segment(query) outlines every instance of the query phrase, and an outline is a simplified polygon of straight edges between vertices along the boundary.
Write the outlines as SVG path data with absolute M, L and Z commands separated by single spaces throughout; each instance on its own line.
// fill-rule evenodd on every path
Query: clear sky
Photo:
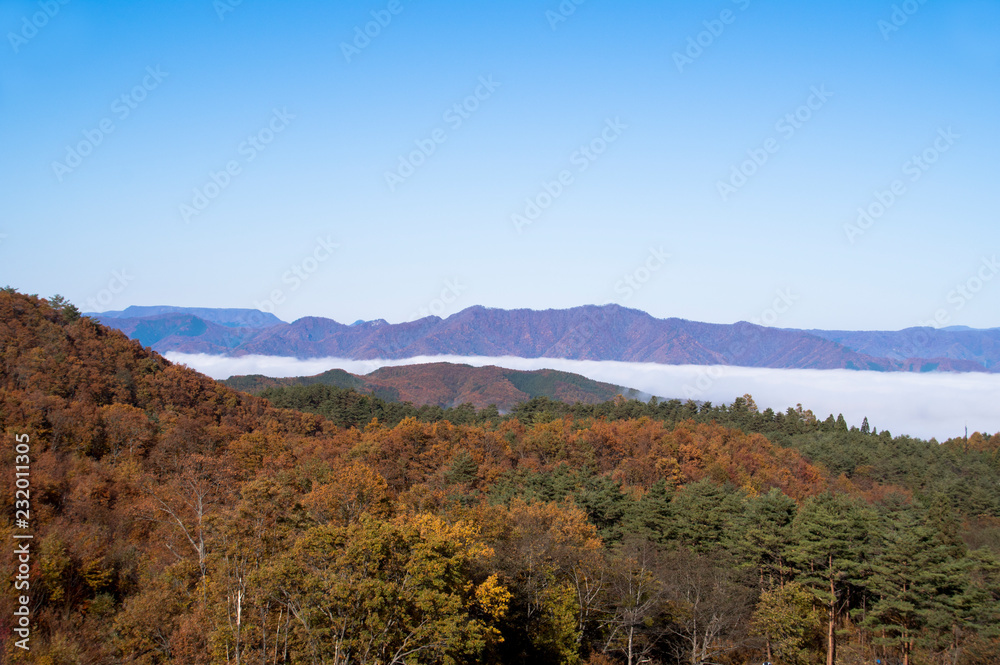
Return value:
M 615 302 L 654 314 L 725 323 L 748 320 L 799 328 L 894 329 L 925 323 L 1000 327 L 1000 189 L 997 185 L 1000 146 L 1000 2 L 994 0 L 796 2 L 777 0 L 640 2 L 375 0 L 360 2 L 194 1 L 190 2 L 3 1 L 0 10 L 0 283 L 45 296 L 60 292 L 87 311 L 162 304 L 219 307 L 266 307 L 288 322 L 302 316 L 406 321 L 426 312 L 447 315 L 470 305 L 540 309 Z

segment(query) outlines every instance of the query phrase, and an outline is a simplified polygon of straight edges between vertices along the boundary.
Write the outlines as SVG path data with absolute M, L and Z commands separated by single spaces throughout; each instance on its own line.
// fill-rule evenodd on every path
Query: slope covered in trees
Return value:
M 237 375 L 224 380 L 223 384 L 256 395 L 269 388 L 322 385 L 353 389 L 391 401 L 410 402 L 417 406 L 431 405 L 447 408 L 468 404 L 481 408 L 492 405 L 505 412 L 534 397 L 546 397 L 569 403 L 598 403 L 610 400 L 619 394 L 639 396 L 639 391 L 593 380 L 578 374 L 548 369 L 525 371 L 492 366 L 476 367 L 465 364 L 437 362 L 383 367 L 365 375 L 355 375 L 339 369 L 333 369 L 314 376 L 275 378 L 258 375 Z
M 50 303 L 6 290 L 0 293 L 0 422 L 5 442 L 0 458 L 8 488 L 0 492 L 0 540 L 26 531 L 14 523 L 15 436 L 30 437 L 31 652 L 15 647 L 15 556 L 3 554 L 0 630 L 4 662 L 60 663 L 746 663 L 868 662 L 876 657 L 944 664 L 996 662 L 1000 566 L 997 561 L 998 436 L 934 443 L 849 428 L 839 420 L 819 421 L 803 409 L 761 414 L 748 398 L 724 407 L 626 401 L 571 406 L 539 398 L 508 415 L 465 409 L 466 421 L 406 414 L 394 425 L 348 413 L 345 422 L 270 405 L 170 362 L 79 315 L 65 302 Z

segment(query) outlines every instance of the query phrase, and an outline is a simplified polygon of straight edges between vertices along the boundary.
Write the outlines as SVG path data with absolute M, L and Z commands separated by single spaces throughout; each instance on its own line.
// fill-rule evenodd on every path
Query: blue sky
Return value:
M 267 308 L 286 321 L 307 315 L 400 322 L 428 313 L 447 315 L 468 306 L 555 308 L 614 302 L 654 314 L 725 323 L 745 320 L 799 328 L 898 329 L 919 323 L 1000 327 L 998 155 L 1000 151 L 1000 2 L 994 0 L 810 3 L 753 0 L 698 2 L 519 1 L 470 3 L 412 0 L 337 3 L 210 0 L 140 3 L 39 0 L 0 3 L 0 282 L 30 293 L 65 295 L 86 310 L 157 304 Z

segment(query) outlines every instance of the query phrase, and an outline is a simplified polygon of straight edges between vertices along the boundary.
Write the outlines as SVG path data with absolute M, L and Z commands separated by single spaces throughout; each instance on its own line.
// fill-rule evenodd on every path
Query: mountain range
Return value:
M 221 382 L 232 388 L 255 394 L 272 387 L 326 385 L 353 389 L 395 402 L 410 402 L 416 406 L 433 405 L 449 408 L 469 403 L 479 409 L 495 404 L 501 412 L 508 412 L 517 405 L 535 397 L 545 397 L 568 403 L 597 404 L 611 400 L 620 395 L 627 398 L 648 399 L 648 395 L 632 389 L 592 380 L 577 374 L 553 370 L 522 371 L 493 366 L 475 367 L 469 365 L 441 362 L 421 364 L 383 367 L 363 376 L 336 369 L 306 377 L 274 378 L 261 375 L 234 376 Z
M 303 358 L 396 359 L 437 355 L 576 359 L 802 369 L 845 369 L 887 371 L 913 371 L 1000 372 L 1000 329 L 910 328 L 899 331 L 831 331 L 770 328 L 749 323 L 713 324 L 676 318 L 658 319 L 644 312 L 615 305 L 591 305 L 559 310 L 500 309 L 472 306 L 444 319 L 434 316 L 395 325 L 380 319 L 346 325 L 325 317 L 303 317 L 289 324 L 257 310 L 168 307 L 129 308 L 124 311 L 88 314 L 105 325 L 116 328 L 158 352 L 202 353 L 237 357 L 252 354 Z

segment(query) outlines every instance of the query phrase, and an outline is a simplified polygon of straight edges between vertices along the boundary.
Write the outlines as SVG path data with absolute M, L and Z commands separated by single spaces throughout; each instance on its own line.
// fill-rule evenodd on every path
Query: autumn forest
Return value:
M 917 439 L 794 406 L 783 412 L 759 409 L 749 394 L 727 405 L 618 398 L 599 404 L 570 404 L 537 397 L 503 414 L 495 408 L 414 406 L 327 385 L 272 387 L 257 395 L 240 392 L 166 359 L 80 313 L 62 298 L 41 298 L 0 290 L 0 423 L 2 446 L 0 663 L 77 664 L 444 664 L 593 665 L 773 663 L 779 665 L 887 663 L 957 665 L 1000 662 L 1000 435 L 976 433 L 942 442 Z M 30 462 L 30 520 L 16 522 L 15 469 L 22 439 Z M 16 587 L 21 543 L 29 543 L 28 588 Z M 30 650 L 17 645 L 21 606 L 30 613 Z

